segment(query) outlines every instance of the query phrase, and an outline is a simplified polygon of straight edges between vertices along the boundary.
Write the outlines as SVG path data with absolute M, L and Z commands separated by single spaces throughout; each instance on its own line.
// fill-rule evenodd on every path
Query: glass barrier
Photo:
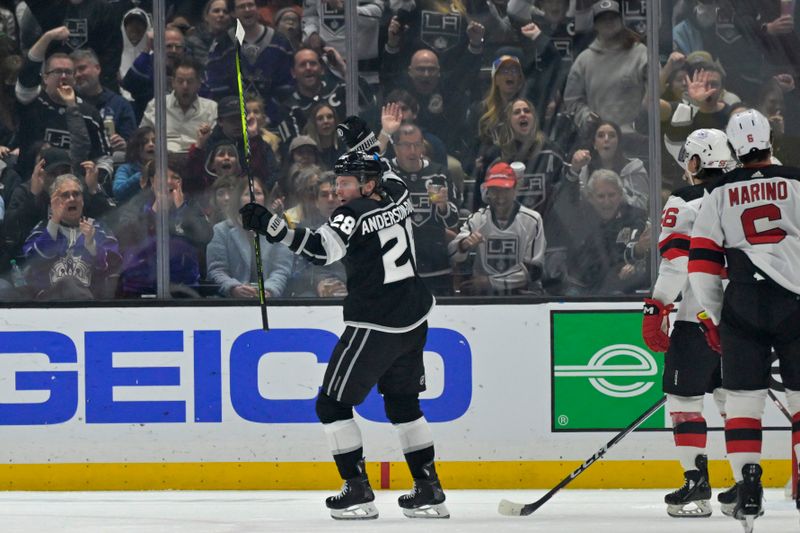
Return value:
M 800 62 L 800 40 L 794 25 L 795 2 L 730 0 L 662 1 L 659 35 L 648 35 L 647 1 L 542 0 L 498 2 L 434 0 L 394 3 L 358 0 L 354 28 L 348 27 L 345 1 L 234 0 L 166 1 L 163 45 L 154 50 L 153 9 L 162 3 L 130 1 L 58 3 L 30 0 L 14 11 L 0 6 L 0 65 L 4 87 L 0 96 L 0 301 L 141 299 L 158 296 L 158 268 L 169 274 L 161 293 L 172 297 L 257 299 L 257 269 L 252 235 L 242 230 L 237 211 L 250 197 L 247 175 L 253 176 L 256 200 L 283 214 L 290 224 L 319 227 L 339 204 L 332 167 L 345 148 L 334 131 L 352 106 L 376 134 L 384 158 L 409 187 L 414 208 L 415 251 L 419 273 L 437 296 L 633 297 L 649 292 L 655 266 L 651 256 L 660 223 L 656 209 L 686 180 L 676 158 L 688 133 L 699 127 L 724 128 L 730 113 L 742 104 L 760 109 L 773 125 L 776 158 L 789 165 L 798 157 L 796 67 Z M 261 259 L 267 297 L 341 297 L 347 292 L 343 266 L 319 267 L 261 239 Z M 154 97 L 156 56 L 166 62 L 165 139 L 158 139 Z M 658 125 L 648 87 L 648 71 L 659 77 Z M 239 76 L 244 97 L 249 152 L 245 150 L 239 101 Z M 161 177 L 154 163 L 159 142 L 169 151 Z M 242 47 L 236 46 L 234 24 L 238 18 L 245 31 Z M 662 64 L 653 67 L 648 60 L 656 39 Z M 348 82 L 349 67 L 358 70 L 358 82 Z M 159 234 L 169 240 L 161 258 Z M 165 197 L 155 192 L 165 182 Z

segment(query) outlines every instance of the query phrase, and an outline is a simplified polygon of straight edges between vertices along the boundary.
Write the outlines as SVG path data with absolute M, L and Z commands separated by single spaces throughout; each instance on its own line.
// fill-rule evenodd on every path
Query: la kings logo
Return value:
M 432 210 L 432 204 L 429 196 L 427 192 L 410 192 L 409 194 L 413 209 L 412 222 L 415 226 L 419 226 L 423 224 L 431 218 Z
M 546 198 L 545 181 L 545 173 L 533 173 L 531 174 L 524 174 L 518 185 L 517 194 L 519 200 L 521 204 L 529 208 L 534 209 L 543 204 Z
M 333 35 L 344 31 L 345 21 L 344 11 L 341 9 L 333 9 L 328 2 L 322 2 L 323 9 L 322 18 L 322 25 L 329 30 Z
M 67 131 L 50 128 L 46 128 L 44 135 L 44 140 L 51 146 L 68 150 L 71 148 L 71 134 Z
M 88 41 L 88 23 L 87 19 L 65 19 L 64 24 L 69 30 L 69 36 L 66 43 L 70 48 L 75 49 L 83 47 Z
M 518 242 L 517 238 L 509 238 L 491 237 L 487 240 L 486 251 L 486 259 L 487 265 L 497 273 L 504 272 L 513 266 L 518 263 Z
M 462 17 L 457 13 L 440 13 L 433 11 L 422 10 L 421 40 L 436 51 L 440 53 L 450 49 L 458 44 L 462 31 Z

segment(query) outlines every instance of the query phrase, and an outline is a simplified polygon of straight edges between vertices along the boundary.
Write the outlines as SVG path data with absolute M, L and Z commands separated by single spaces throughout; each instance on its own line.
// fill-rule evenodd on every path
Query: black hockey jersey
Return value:
M 290 246 L 295 253 L 316 264 L 330 264 L 341 259 L 346 269 L 348 294 L 344 300 L 344 320 L 346 325 L 390 332 L 410 331 L 425 320 L 434 303 L 433 297 L 418 276 L 411 219 L 413 208 L 408 190 L 400 178 L 392 174 L 386 174 L 383 179 L 383 198 L 379 201 L 368 198 L 356 198 L 336 209 L 327 223 L 315 231 L 301 227 L 295 228 Z
M 458 209 L 455 204 L 456 190 L 446 175 L 445 169 L 440 165 L 426 161 L 419 172 L 404 172 L 394 159 L 391 164 L 395 172 L 405 183 L 408 188 L 413 208 L 412 223 L 414 230 L 416 256 L 419 274 L 423 277 L 442 275 L 451 272 L 447 249 L 446 229 L 457 226 L 459 219 Z M 439 185 L 447 185 L 449 198 L 447 213 L 442 214 L 430 199 L 428 188 L 429 181 Z

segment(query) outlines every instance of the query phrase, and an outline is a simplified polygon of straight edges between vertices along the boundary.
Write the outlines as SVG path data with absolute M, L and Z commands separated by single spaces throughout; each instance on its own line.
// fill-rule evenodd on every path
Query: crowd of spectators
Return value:
M 659 116 L 650 116 L 645 0 L 357 0 L 357 28 L 345 28 L 345 0 L 168 0 L 164 43 L 169 93 L 155 96 L 152 0 L 0 0 L 0 300 L 137 298 L 156 295 L 157 225 L 168 219 L 170 290 L 175 297 L 257 298 L 253 236 L 241 228 L 236 210 L 250 198 L 247 175 L 253 176 L 256 199 L 283 213 L 291 225 L 320 226 L 338 204 L 332 167 L 345 150 L 334 129 L 345 117 L 347 60 L 345 33 L 357 32 L 359 114 L 376 132 L 383 155 L 410 189 L 418 271 L 436 295 L 611 296 L 649 290 L 651 177 L 660 172 L 664 194 L 681 185 L 683 171 L 674 160 L 687 134 L 698 127 L 722 128 L 736 108 L 755 107 L 769 117 L 775 137 L 775 154 L 785 164 L 800 164 L 797 78 L 800 73 L 800 37 L 794 23 L 798 3 L 784 0 L 676 0 L 662 3 L 661 49 Z M 325 297 L 346 295 L 347 281 L 341 266 L 310 266 L 263 240 L 261 247 L 267 297 Z M 240 54 L 249 158 L 245 152 L 236 70 L 235 20 L 245 29 Z M 648 120 L 661 121 L 663 168 L 652 169 L 648 159 Z M 165 97 L 166 139 L 157 138 L 154 97 Z M 165 143 L 169 153 L 167 176 L 156 175 L 156 144 Z M 156 193 L 163 178 L 168 197 Z

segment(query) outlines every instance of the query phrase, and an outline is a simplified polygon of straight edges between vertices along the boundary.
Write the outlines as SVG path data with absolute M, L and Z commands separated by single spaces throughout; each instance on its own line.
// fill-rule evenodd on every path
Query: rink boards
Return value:
M 314 399 L 331 350 L 343 328 L 339 306 L 270 308 L 270 332 L 260 331 L 260 315 L 255 307 L 209 307 L 50 309 L 2 309 L 0 317 L 0 439 L 4 460 L 0 468 L 0 489 L 27 490 L 254 489 L 327 489 L 340 484 L 314 411 Z M 421 403 L 433 430 L 440 473 L 449 488 L 543 488 L 553 486 L 659 398 L 663 357 L 648 351 L 640 339 L 639 303 L 555 304 L 536 305 L 438 306 L 432 314 L 425 357 L 427 389 Z M 672 486 L 681 480 L 666 414 L 663 409 L 574 482 L 574 487 L 643 488 Z M 363 433 L 370 477 L 381 488 L 404 488 L 410 484 L 394 432 L 385 419 L 380 398 L 375 392 L 355 412 Z M 765 478 L 768 485 L 782 486 L 789 477 L 790 434 L 786 420 L 768 403 L 764 419 Z M 726 479 L 730 473 L 724 461 L 721 421 L 709 396 L 706 401 L 712 475 L 716 479 Z

